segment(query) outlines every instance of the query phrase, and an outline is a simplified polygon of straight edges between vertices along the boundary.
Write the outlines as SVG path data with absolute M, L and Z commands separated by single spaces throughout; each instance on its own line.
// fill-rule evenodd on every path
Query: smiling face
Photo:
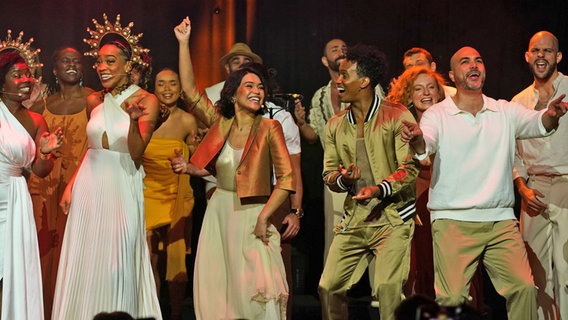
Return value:
M 243 110 L 254 114 L 261 108 L 264 101 L 265 93 L 264 89 L 264 85 L 256 74 L 252 73 L 246 73 L 243 77 L 239 86 L 235 94 L 235 111 Z
M 557 40 L 555 36 L 548 32 L 539 32 L 533 36 L 530 41 L 528 50 L 525 54 L 525 59 L 534 77 L 539 80 L 547 80 L 551 78 L 551 76 L 557 72 L 557 64 L 562 60 L 562 55 L 559 51 Z
M 333 71 L 338 72 L 340 63 L 345 57 L 345 53 L 347 48 L 345 42 L 340 39 L 333 39 L 326 44 L 325 49 L 325 53 L 322 59 L 322 63 L 327 67 Z
M 21 102 L 30 98 L 35 80 L 32 76 L 31 72 L 26 63 L 22 62 L 18 62 L 11 66 L 5 76 L 3 85 L 1 89 L 3 91 L 0 95 L 1 99 L 7 101 L 16 101 Z
M 155 82 L 155 94 L 161 104 L 171 107 L 175 106 L 180 96 L 181 89 L 180 85 L 180 81 L 178 75 L 174 71 L 170 70 L 163 70 L 156 75 Z
M 484 63 L 478 51 L 470 47 L 464 47 L 456 52 L 451 59 L 451 70 L 449 74 L 450 79 L 455 83 L 456 88 L 471 91 L 480 91 L 483 87 L 486 75 Z
M 98 58 L 95 64 L 95 67 L 101 81 L 102 87 L 109 89 L 115 88 L 128 83 L 128 79 L 127 72 L 130 71 L 130 65 L 126 57 L 117 46 L 110 44 L 106 44 L 100 49 Z
M 412 101 L 416 109 L 423 112 L 431 106 L 436 103 L 440 100 L 440 93 L 438 84 L 435 79 L 431 76 L 424 73 L 420 73 L 416 78 L 413 84 Z
M 83 76 L 82 71 L 83 65 L 82 67 L 81 56 L 78 51 L 72 48 L 66 48 L 61 50 L 57 56 L 53 70 L 53 73 L 59 82 L 70 84 L 76 84 L 80 82 Z
M 339 71 L 339 76 L 336 80 L 339 95 L 341 102 L 349 103 L 354 101 L 359 92 L 361 92 L 361 82 L 363 78 L 358 75 L 357 70 L 357 63 L 350 61 L 346 59 L 343 59 L 340 64 Z

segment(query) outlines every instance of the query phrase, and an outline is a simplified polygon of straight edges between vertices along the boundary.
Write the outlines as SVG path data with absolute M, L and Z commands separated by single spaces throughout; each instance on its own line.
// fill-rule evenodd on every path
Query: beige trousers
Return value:
M 537 190 L 545 196 L 540 200 L 548 205 L 548 209 L 538 215 L 526 211 L 523 203 L 521 214 L 521 226 L 523 238 L 526 242 L 529 260 L 533 273 L 535 284 L 539 288 L 537 296 L 538 310 L 538 319 L 568 319 L 568 175 L 562 176 L 531 176 L 528 183 L 529 187 Z
M 497 292 L 507 300 L 508 318 L 516 320 L 536 320 L 536 288 L 534 284 L 525 247 L 520 232 L 517 220 L 509 220 L 493 222 L 469 222 L 446 219 L 439 219 L 432 223 L 436 301 L 440 304 L 446 306 L 455 306 L 470 301 L 469 290 L 471 280 L 480 262 L 482 262 Z
M 389 320 L 394 319 L 394 311 L 404 298 L 403 288 L 408 277 L 410 261 L 410 245 L 414 229 L 414 221 L 410 220 L 400 226 L 382 225 L 382 226 L 354 228 L 335 234 L 334 238 L 329 251 L 318 289 L 322 306 L 323 320 L 341 320 L 348 319 L 348 308 L 347 291 L 359 281 L 366 267 L 376 255 L 372 286 L 372 291 L 378 295 L 380 316 L 381 320 Z

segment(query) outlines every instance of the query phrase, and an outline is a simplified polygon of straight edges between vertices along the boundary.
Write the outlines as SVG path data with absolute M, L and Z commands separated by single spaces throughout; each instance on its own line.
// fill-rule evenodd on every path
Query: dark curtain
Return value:
M 341 1 L 303 0 L 158 0 L 86 0 L 36 0 L 24 1 L 4 0 L 0 6 L 0 38 L 4 39 L 7 29 L 12 29 L 15 34 L 21 30 L 25 31 L 25 38 L 34 37 L 34 45 L 42 49 L 41 58 L 45 65 L 44 74 L 51 74 L 51 53 L 60 46 L 71 45 L 84 52 L 88 48 L 81 40 L 87 36 L 86 28 L 92 25 L 91 18 L 102 21 L 102 13 L 107 13 L 112 22 L 118 12 L 124 25 L 131 21 L 135 22 L 134 31 L 144 33 L 141 43 L 151 49 L 155 71 L 165 67 L 177 68 L 177 43 L 171 29 L 187 14 L 192 21 L 192 49 L 199 86 L 205 87 L 222 80 L 226 74 L 217 61 L 237 41 L 247 41 L 254 51 L 263 57 L 266 64 L 278 70 L 278 78 L 285 91 L 300 92 L 309 98 L 317 88 L 328 81 L 328 74 L 320 62 L 323 44 L 330 38 L 342 37 L 350 44 L 361 42 L 375 45 L 387 54 L 390 64 L 390 77 L 402 71 L 401 58 L 403 52 L 413 46 L 425 47 L 433 53 L 441 73 L 446 74 L 451 54 L 463 45 L 470 45 L 478 49 L 485 59 L 488 77 L 484 91 L 490 96 L 508 99 L 532 82 L 524 60 L 524 53 L 531 35 L 538 30 L 549 30 L 559 38 L 561 49 L 568 43 L 568 2 L 564 0 L 484 0 L 474 1 L 436 0 Z M 86 85 L 99 88 L 95 73 L 87 71 Z M 560 70 L 566 72 L 566 63 L 560 63 Z M 89 67 L 92 60 L 85 60 Z

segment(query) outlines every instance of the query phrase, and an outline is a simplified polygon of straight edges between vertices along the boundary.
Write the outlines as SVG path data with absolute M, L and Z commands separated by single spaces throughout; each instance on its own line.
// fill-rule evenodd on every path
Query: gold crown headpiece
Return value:
M 0 41 L 0 52 L 2 51 L 11 49 L 19 51 L 20 56 L 25 59 L 26 63 L 34 75 L 37 68 L 43 67 L 43 63 L 40 63 L 38 54 L 41 50 L 39 48 L 34 50 L 30 47 L 34 40 L 35 39 L 31 38 L 27 42 L 23 42 L 24 31 L 21 31 L 16 39 L 12 39 L 12 30 L 8 29 L 7 31 L 7 35 L 5 40 Z
M 83 41 L 91 47 L 90 51 L 84 53 L 85 56 L 89 56 L 97 58 L 100 47 L 101 40 L 108 34 L 115 34 L 120 36 L 128 42 L 131 50 L 131 61 L 139 64 L 147 68 L 148 63 L 143 60 L 141 56 L 148 53 L 150 50 L 139 45 L 139 41 L 143 34 L 142 32 L 137 35 L 131 33 L 131 28 L 135 25 L 132 21 L 126 26 L 122 28 L 120 21 L 120 14 L 117 14 L 115 23 L 113 24 L 109 22 L 106 14 L 103 14 L 104 24 L 100 25 L 96 19 L 92 20 L 95 26 L 95 30 L 91 30 L 88 26 L 87 30 L 92 38 L 88 39 L 84 38 Z

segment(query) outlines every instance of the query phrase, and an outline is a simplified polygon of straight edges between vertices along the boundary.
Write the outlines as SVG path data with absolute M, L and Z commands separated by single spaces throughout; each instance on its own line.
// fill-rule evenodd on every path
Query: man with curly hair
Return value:
M 375 94 L 375 88 L 385 76 L 387 67 L 385 55 L 372 46 L 358 45 L 347 50 L 346 58 L 341 61 L 339 68 L 339 76 L 335 81 L 341 101 L 350 104 L 347 109 L 331 118 L 326 125 L 323 139 L 325 147 L 323 176 L 325 184 L 334 192 L 346 193 L 344 218 L 336 227 L 318 289 L 321 298 L 323 319 L 348 319 L 347 292 L 360 278 L 365 268 L 373 257 L 377 257 L 373 271 L 372 290 L 379 302 L 381 319 L 394 319 L 394 311 L 403 298 L 403 286 L 408 276 L 410 256 L 410 245 L 414 229 L 415 201 L 415 179 L 419 171 L 417 161 L 412 159 L 408 145 L 401 140 L 400 133 L 404 126 L 402 120 L 414 122 L 413 116 L 404 106 L 391 103 Z

